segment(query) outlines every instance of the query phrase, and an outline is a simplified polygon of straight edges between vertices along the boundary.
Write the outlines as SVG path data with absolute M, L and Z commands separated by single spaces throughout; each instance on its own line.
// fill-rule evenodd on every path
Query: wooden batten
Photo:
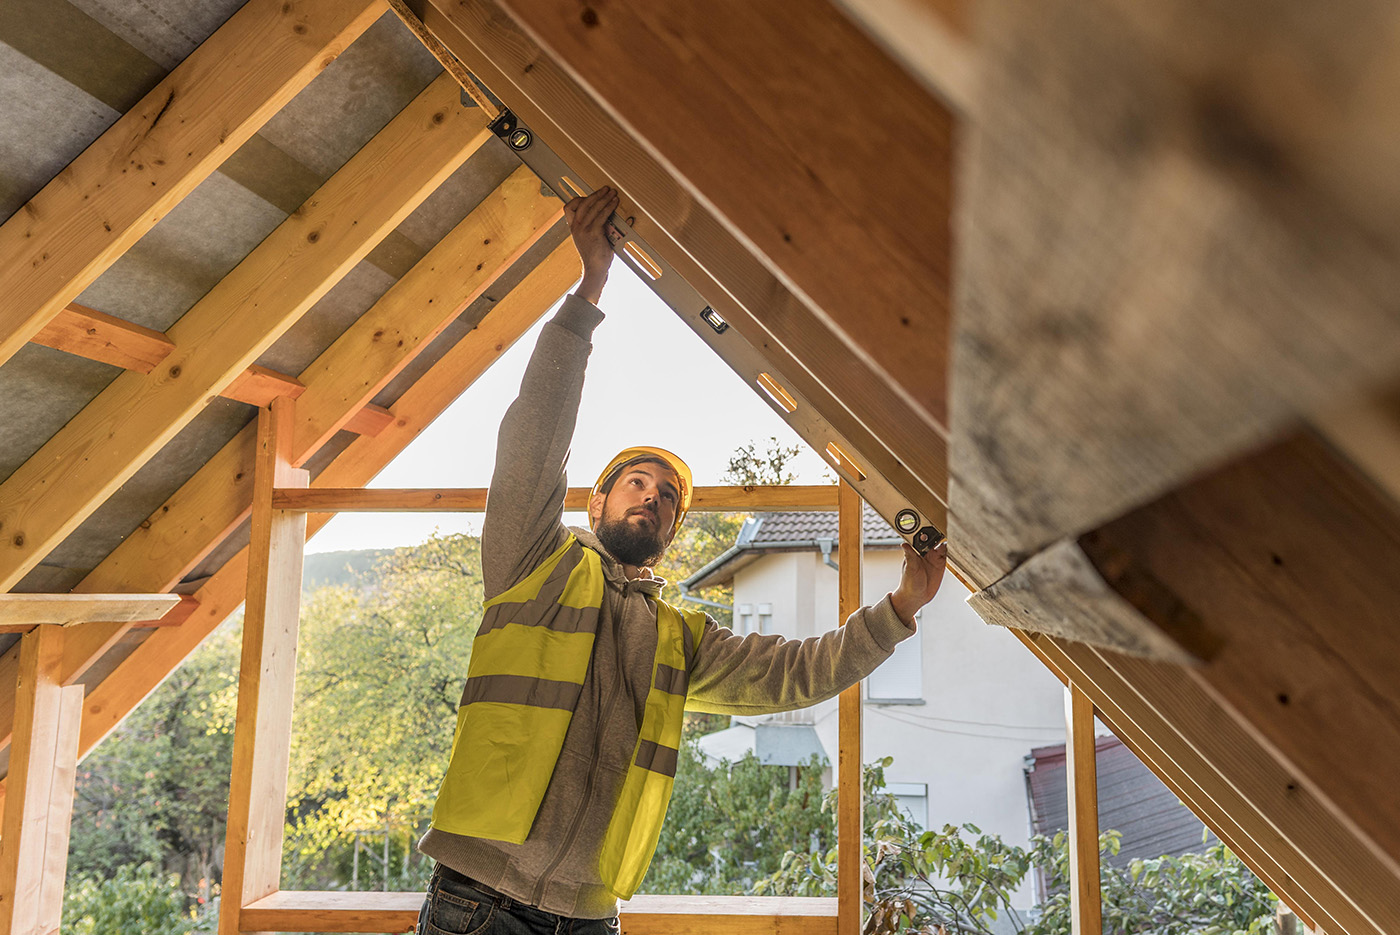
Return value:
M 33 337 L 33 342 L 82 357 L 149 374 L 174 348 L 174 344 L 161 332 L 135 324 L 72 302 L 61 311 Z
M 276 510 L 272 503 L 272 489 L 307 484 L 307 471 L 292 467 L 290 454 L 294 428 L 294 400 L 281 397 L 258 416 L 259 445 L 250 543 L 248 550 L 246 603 L 232 769 L 219 927 L 220 935 L 237 935 L 241 930 L 240 911 L 245 905 L 276 892 L 279 887 L 290 741 L 306 518 L 303 513 Z
M 661 896 L 639 895 L 623 905 L 620 916 L 623 935 L 766 935 L 777 931 L 783 935 L 836 935 L 836 900 L 810 897 L 751 897 Z M 414 928 L 423 899 L 422 893 L 326 892 L 278 892 L 248 906 L 242 914 L 248 929 L 307 932 L 408 932 Z
M 8 283 L 6 301 L 0 315 L 0 362 L 6 361 L 250 137 L 379 17 L 382 11 L 379 0 L 305 0 L 290 17 L 283 0 L 251 0 L 0 228 L 0 280 Z
M 310 512 L 479 512 L 485 511 L 488 488 L 397 489 L 391 488 L 336 488 L 316 486 L 305 490 L 275 490 L 273 501 L 277 508 Z M 728 512 L 831 509 L 837 505 L 836 486 L 784 486 L 716 487 L 695 487 L 691 508 L 692 512 Z M 587 509 L 590 487 L 568 488 L 564 505 L 566 510 L 582 511 Z
M 837 935 L 858 935 L 863 930 L 862 913 L 864 898 L 862 708 L 862 684 L 858 682 L 841 692 L 838 703 L 838 731 L 837 898 L 838 904 Z M 838 618 L 841 625 L 862 606 L 863 524 L 862 501 L 855 489 L 843 481 L 839 485 L 838 532 Z
M 1095 720 L 1094 705 L 1082 689 L 1072 683 L 1065 688 L 1066 738 L 1066 764 L 1071 911 L 1071 935 L 1102 935 L 1102 921 Z
M 0 520 L 8 532 L 0 552 L 0 588 L 11 587 L 204 408 L 204 403 L 240 374 L 492 135 L 483 127 L 483 115 L 458 104 L 455 84 L 444 76 L 423 91 L 331 177 L 303 207 L 282 223 L 166 332 L 177 348 L 149 375 L 128 371 L 118 377 L 0 485 Z M 93 446 L 102 446 L 102 458 L 87 457 Z
M 226 398 L 262 408 L 270 405 L 273 400 L 279 397 L 299 398 L 306 390 L 306 386 L 300 380 L 259 365 L 253 364 L 239 375 L 218 394 Z
M 109 622 L 126 623 L 161 619 L 181 602 L 180 596 L 172 594 L 50 594 L 8 593 L 0 595 L 0 632 L 26 632 L 37 625 L 67 625 L 91 622 Z
M 43 624 L 22 637 L 18 677 L 13 690 L 16 697 L 15 741 L 12 745 L 6 787 L 0 855 L 0 933 L 16 935 L 59 931 L 78 750 L 78 734 L 83 694 L 82 686 L 63 687 L 59 678 L 65 629 Z

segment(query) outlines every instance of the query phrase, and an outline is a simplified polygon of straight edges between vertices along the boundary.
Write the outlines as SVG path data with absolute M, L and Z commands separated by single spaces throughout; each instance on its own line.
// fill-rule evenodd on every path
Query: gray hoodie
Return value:
M 566 917 L 605 918 L 616 914 L 619 904 L 601 881 L 598 866 L 604 835 L 623 784 L 642 721 L 656 647 L 656 599 L 665 582 L 658 578 L 630 579 L 589 529 L 565 527 L 561 521 L 567 482 L 563 471 L 574 429 L 592 333 L 604 316 L 594 305 L 570 295 L 542 332 L 523 378 L 520 394 L 503 418 L 483 528 L 481 549 L 485 595 L 489 599 L 523 579 L 573 532 L 583 545 L 600 553 L 607 584 L 591 663 L 554 772 L 527 840 L 518 845 L 430 830 L 419 844 L 422 853 L 516 900 Z M 687 710 L 731 714 L 761 714 L 802 708 L 832 697 L 869 674 L 911 633 L 886 599 L 854 612 L 843 627 L 807 640 L 789 640 L 777 635 L 738 635 L 708 619 L 689 677 Z

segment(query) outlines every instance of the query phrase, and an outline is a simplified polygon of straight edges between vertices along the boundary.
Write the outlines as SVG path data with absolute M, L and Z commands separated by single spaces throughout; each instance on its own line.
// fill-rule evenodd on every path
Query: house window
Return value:
M 913 636 L 902 641 L 891 656 L 868 677 L 867 696 L 869 700 L 877 702 L 922 702 L 922 641 L 923 629 L 921 625 Z M 918 614 L 915 621 L 921 620 L 922 614 Z
M 740 634 L 746 634 L 751 631 L 753 609 L 753 605 L 749 603 L 736 604 L 735 617 L 735 631 Z
M 760 603 L 757 608 L 758 610 L 758 617 L 755 632 L 762 633 L 772 633 L 772 603 Z
M 882 791 L 894 797 L 899 808 L 922 829 L 928 829 L 928 808 L 927 783 L 888 783 Z

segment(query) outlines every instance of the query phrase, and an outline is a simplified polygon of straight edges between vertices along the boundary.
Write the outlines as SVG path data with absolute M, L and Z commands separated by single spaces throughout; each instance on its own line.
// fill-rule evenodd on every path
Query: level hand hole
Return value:
M 769 397 L 773 402 L 787 413 L 793 413 L 797 408 L 797 402 L 770 374 L 763 372 L 758 375 L 756 383 Z
M 634 262 L 639 269 L 653 281 L 661 278 L 663 271 L 659 264 L 649 255 L 632 241 L 627 241 L 623 246 L 623 250 Z
M 836 467 L 845 469 L 855 476 L 857 481 L 864 481 L 866 476 L 862 468 L 835 442 L 830 442 L 826 448 L 826 453 Z

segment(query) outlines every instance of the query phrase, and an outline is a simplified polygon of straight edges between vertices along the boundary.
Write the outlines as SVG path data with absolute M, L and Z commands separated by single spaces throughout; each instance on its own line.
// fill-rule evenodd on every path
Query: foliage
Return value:
M 161 874 L 150 863 L 135 867 L 120 867 L 111 878 L 82 877 L 69 880 L 66 890 L 62 921 L 62 931 L 71 935 L 129 935 L 140 932 L 144 935 L 188 935 L 196 931 L 207 931 L 213 917 L 198 921 L 187 896 L 182 890 L 177 873 Z
M 746 894 L 758 878 L 776 871 L 787 850 L 829 846 L 835 837 L 830 817 L 821 811 L 823 765 L 815 758 L 797 769 L 795 787 L 789 767 L 762 765 L 751 751 L 737 762 L 708 767 L 696 743 L 699 735 L 692 733 L 681 743 L 676 782 L 658 847 L 644 884 L 644 892 L 672 894 Z
M 1102 867 L 1102 909 L 1104 932 L 1129 932 L 1150 931 L 1164 935 L 1257 935 L 1271 931 L 1278 900 L 1224 844 L 1215 844 L 1202 853 L 1132 860 L 1126 868 Z M 1069 862 L 1066 838 L 1061 832 L 1052 839 L 1037 837 L 1032 844 L 1032 862 L 1047 870 L 1052 895 L 1044 902 L 1040 919 L 1026 929 L 1027 935 L 1057 935 L 1070 932 Z M 1101 837 L 1100 852 L 1117 853 L 1117 832 L 1107 832 Z
M 224 841 L 237 688 L 237 668 L 242 628 L 232 621 L 216 630 L 78 769 L 70 844 L 69 874 L 73 877 L 110 877 L 120 869 L 149 863 L 159 870 L 181 874 L 188 889 L 208 897 L 217 857 Z
M 893 762 L 888 757 L 864 768 L 866 934 L 986 935 L 1009 928 L 1024 935 L 1070 935 L 1069 862 L 1066 835 L 1034 836 L 1028 849 L 1013 846 L 968 824 L 923 831 L 896 807 L 892 798 L 879 792 L 884 787 L 883 770 Z M 1103 932 L 1110 933 L 1154 932 L 1158 935 L 1260 935 L 1271 930 L 1277 899 L 1222 843 L 1197 854 L 1131 861 L 1125 869 L 1102 864 Z M 837 856 L 834 848 L 824 853 L 795 851 L 786 855 L 777 871 L 756 884 L 753 892 L 783 895 L 833 895 Z M 1034 919 L 1023 919 L 1013 906 L 1013 895 L 1034 867 L 1044 871 L 1051 894 Z M 1107 830 L 1100 838 L 1100 858 L 1119 853 L 1121 833 Z M 834 789 L 823 808 L 834 813 L 837 797 Z
M 312 594 L 304 607 L 294 717 L 289 823 L 284 873 L 292 886 L 381 888 L 411 889 L 424 884 L 431 865 L 413 847 L 424 826 L 448 759 L 459 700 L 483 600 L 477 538 L 457 535 L 434 538 L 419 547 L 399 549 L 381 561 L 360 589 L 325 587 Z M 358 836 L 361 846 L 357 881 L 355 859 Z M 389 859 L 386 867 L 382 857 L 387 835 Z

